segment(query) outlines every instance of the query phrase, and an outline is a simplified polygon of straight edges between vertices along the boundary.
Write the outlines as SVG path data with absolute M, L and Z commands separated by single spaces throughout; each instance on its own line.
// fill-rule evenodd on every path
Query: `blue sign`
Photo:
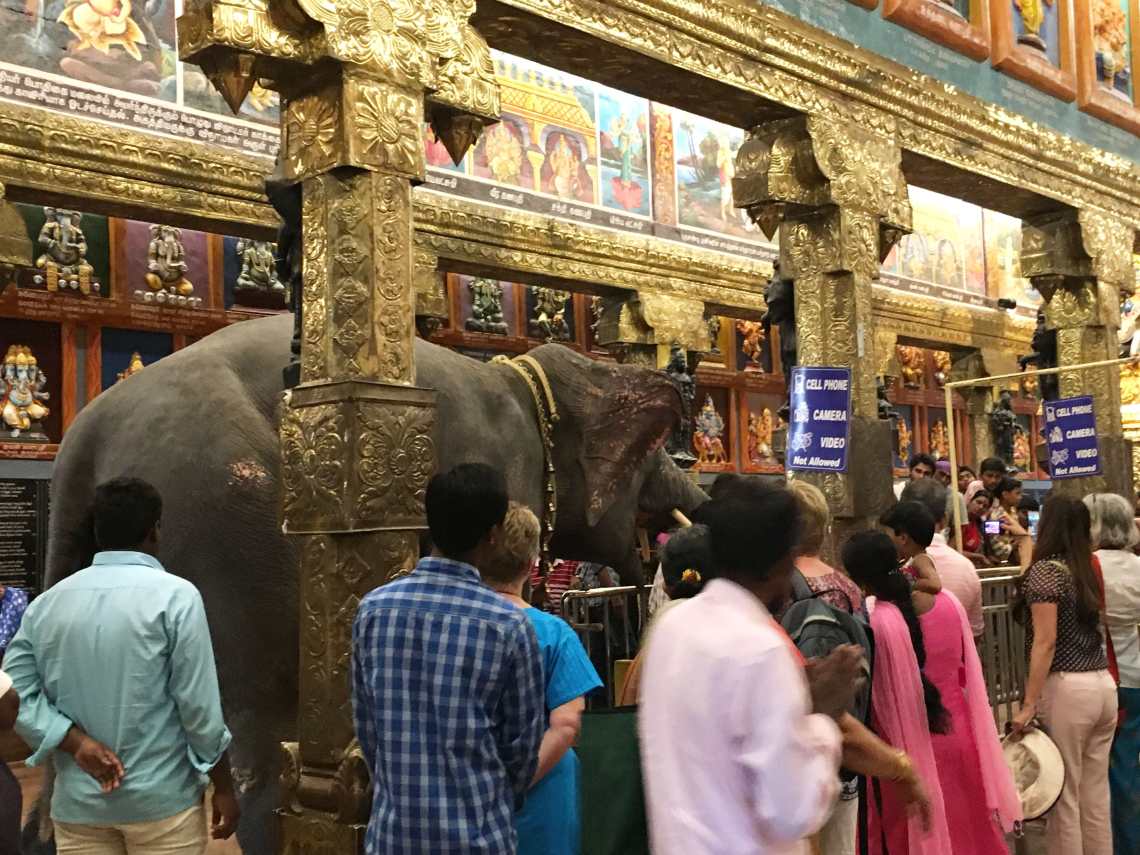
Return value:
M 791 424 L 788 435 L 786 460 L 788 468 L 798 470 L 832 472 L 845 472 L 847 468 L 847 454 L 850 440 L 849 429 L 851 406 L 851 372 L 849 368 L 820 367 L 797 367 L 792 369 L 790 398 Z
M 1101 474 L 1101 465 L 1092 397 L 1085 396 L 1044 403 L 1045 431 L 1049 453 L 1049 467 L 1052 479 L 1065 479 L 1097 475 Z

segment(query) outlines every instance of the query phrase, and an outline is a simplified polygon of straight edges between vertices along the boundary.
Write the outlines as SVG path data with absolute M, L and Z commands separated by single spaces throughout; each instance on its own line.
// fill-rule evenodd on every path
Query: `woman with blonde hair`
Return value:
M 852 614 L 859 614 L 863 609 L 862 596 L 858 586 L 843 572 L 829 566 L 820 557 L 825 540 L 830 535 L 831 517 L 827 499 L 818 488 L 806 481 L 794 480 L 787 484 L 801 510 L 802 526 L 795 566 L 817 598 L 837 608 Z
M 503 533 L 496 556 L 479 569 L 484 582 L 512 604 L 525 611 L 535 631 L 544 662 L 547 728 L 540 747 L 538 767 L 523 809 L 515 815 L 519 855 L 577 855 L 580 849 L 579 766 L 573 747 L 579 733 L 587 693 L 603 685 L 576 634 L 563 619 L 534 608 L 523 598 L 523 590 L 539 551 L 540 522 L 527 507 L 512 501 L 503 523 Z
M 1103 493 L 1085 497 L 1084 501 L 1090 512 L 1093 544 L 1102 570 L 1105 601 L 1104 621 L 1111 641 L 1119 676 L 1118 703 L 1122 718 L 1113 741 L 1109 762 L 1109 775 L 1114 851 L 1140 853 L 1140 557 L 1131 550 L 1140 539 L 1130 501 L 1116 494 Z

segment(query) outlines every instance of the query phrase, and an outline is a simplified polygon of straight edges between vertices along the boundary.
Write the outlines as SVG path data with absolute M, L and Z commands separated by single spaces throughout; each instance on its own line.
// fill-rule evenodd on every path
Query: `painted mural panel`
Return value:
M 884 263 L 884 270 L 913 281 L 929 283 L 964 292 L 985 295 L 985 259 L 982 236 L 982 208 L 965 202 L 914 186 L 909 188 L 913 212 L 913 233 L 903 238 Z
M 1091 8 L 1097 79 L 1104 87 L 1116 92 L 1131 104 L 1135 84 L 1132 73 L 1132 28 L 1138 24 L 1132 20 L 1132 3 L 1128 0 L 1091 0 Z
M 742 130 L 687 113 L 674 111 L 675 161 L 679 220 L 682 225 L 744 238 L 760 239 L 760 233 L 743 212 L 733 206 L 732 181 L 735 174 L 735 156 L 745 136 Z
M 1013 12 L 1012 18 L 1018 42 L 1040 50 L 1045 54 L 1053 65 L 1061 68 L 1060 37 L 1060 3 L 1067 0 L 1010 0 Z
M 1021 251 L 1022 225 L 1019 219 L 989 210 L 983 210 L 984 241 L 986 256 L 986 276 L 988 293 L 995 299 L 1010 299 L 1025 307 L 1035 308 L 1041 303 L 1041 296 L 1033 287 L 1029 280 L 1021 276 L 1020 255 Z
M 646 216 L 651 213 L 651 193 L 648 138 L 649 122 L 649 101 L 599 86 L 598 99 L 600 178 L 603 205 L 619 210 Z

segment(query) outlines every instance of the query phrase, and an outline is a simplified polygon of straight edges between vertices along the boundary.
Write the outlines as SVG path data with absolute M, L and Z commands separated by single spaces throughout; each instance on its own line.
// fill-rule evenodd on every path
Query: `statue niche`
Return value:
M 570 293 L 566 291 L 535 286 L 532 290 L 534 297 L 534 307 L 528 323 L 528 334 L 533 338 L 541 338 L 544 342 L 559 341 L 569 341 L 570 333 L 565 316 Z
M 711 395 L 707 395 L 701 410 L 696 419 L 696 427 L 693 438 L 693 446 L 697 453 L 697 461 L 699 466 L 715 466 L 727 464 L 728 460 L 724 444 L 725 422 L 714 405 Z
M 0 417 L 11 439 L 32 442 L 49 442 L 42 428 L 42 422 L 51 412 L 44 403 L 50 396 L 45 390 L 47 379 L 30 348 L 24 345 L 10 345 L 4 360 L 0 385 Z
M 181 229 L 153 223 L 150 227 L 151 238 L 148 248 L 146 283 L 149 291 L 137 291 L 136 295 L 145 301 L 171 305 L 196 307 L 201 305 L 201 299 L 193 296 L 194 286 L 186 277 L 187 265 Z
M 278 293 L 284 295 L 286 287 L 276 276 L 276 260 L 273 244 L 267 241 L 248 241 L 239 239 L 235 246 L 235 252 L 241 260 L 241 268 L 235 284 L 236 288 Z
M 504 320 L 502 307 L 503 291 L 502 286 L 495 280 L 483 278 L 476 278 L 467 282 L 472 301 L 472 314 L 465 324 L 467 330 L 498 335 L 507 335 L 508 327 Z
M 88 248 L 86 238 L 80 224 L 82 214 L 77 211 L 48 207 L 44 209 L 46 218 L 36 241 L 44 251 L 35 261 L 35 265 L 41 272 L 35 274 L 34 283 L 45 286 L 48 291 L 55 292 L 65 288 L 86 295 L 101 292 L 101 284 L 94 276 L 94 270 L 86 258 Z

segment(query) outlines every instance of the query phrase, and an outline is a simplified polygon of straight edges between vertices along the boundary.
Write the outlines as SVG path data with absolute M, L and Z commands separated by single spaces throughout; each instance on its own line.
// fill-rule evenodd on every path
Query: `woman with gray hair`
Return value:
M 1140 538 L 1130 501 L 1116 494 L 1102 493 L 1084 497 L 1091 516 L 1092 539 L 1103 574 L 1105 597 L 1105 621 L 1112 643 L 1119 671 L 1118 705 L 1124 717 L 1113 742 L 1109 768 L 1114 848 L 1116 852 L 1140 852 L 1140 558 L 1131 551 Z

